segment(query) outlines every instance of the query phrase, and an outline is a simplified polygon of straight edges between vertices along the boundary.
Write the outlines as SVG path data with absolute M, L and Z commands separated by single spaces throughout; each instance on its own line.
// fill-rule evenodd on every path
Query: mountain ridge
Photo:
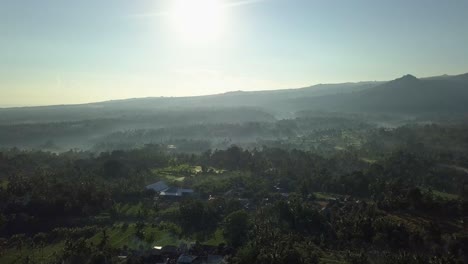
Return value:
M 418 78 L 411 74 L 407 74 L 390 81 L 381 82 L 375 81 L 333 84 L 319 84 L 303 88 L 255 91 L 235 91 L 218 94 L 198 96 L 174 97 L 151 97 L 114 100 L 82 104 L 8 108 L 0 108 L 0 123 L 8 123 L 34 122 L 41 120 L 52 122 L 104 118 L 127 117 L 160 114 L 171 112 L 210 111 L 215 112 L 219 109 L 238 111 L 235 109 L 248 108 L 255 112 L 262 111 L 281 119 L 293 117 L 297 112 L 304 111 L 352 112 L 421 114 L 426 113 L 468 113 L 468 73 L 450 76 L 446 75 L 432 77 Z
M 464 80 L 465 74 L 461 75 L 449 76 L 443 78 L 425 78 L 419 79 L 411 75 L 407 75 L 366 90 L 351 94 L 338 97 L 329 96 L 306 102 L 314 104 L 314 110 L 329 110 L 333 109 L 339 111 L 366 112 L 409 113 L 413 114 L 430 113 L 468 112 L 468 79 Z
M 37 106 L 28 106 L 6 107 L 0 107 L 0 110 L 17 109 L 45 108 L 66 107 L 78 107 L 126 102 L 132 101 L 163 100 L 176 100 L 199 99 L 212 97 L 229 96 L 255 95 L 266 94 L 280 94 L 289 93 L 312 92 L 316 92 L 320 91 L 325 94 L 328 93 L 343 92 L 353 92 L 354 90 L 350 89 L 346 91 L 346 89 L 355 86 L 376 86 L 387 83 L 396 82 L 413 82 L 429 80 L 449 80 L 468 81 L 468 73 L 456 75 L 448 75 L 446 74 L 437 76 L 418 78 L 411 74 L 407 74 L 395 79 L 387 81 L 367 81 L 353 82 L 333 83 L 327 84 L 321 83 L 305 87 L 295 88 L 289 88 L 273 90 L 263 90 L 245 91 L 243 90 L 229 91 L 222 93 L 204 95 L 186 96 L 165 96 L 153 97 L 155 96 L 116 99 L 86 103 L 68 104 L 47 105 Z

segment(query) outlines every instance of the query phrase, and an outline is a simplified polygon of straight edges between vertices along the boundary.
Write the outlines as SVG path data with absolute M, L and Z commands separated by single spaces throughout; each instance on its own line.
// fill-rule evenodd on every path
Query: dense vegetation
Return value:
M 198 242 L 194 245 L 216 245 L 230 263 L 465 263 L 468 259 L 467 217 L 468 213 L 468 128 L 464 125 L 411 125 L 393 129 L 384 129 L 353 122 L 348 126 L 335 126 L 330 124 L 347 122 L 328 119 L 320 130 L 307 127 L 307 120 L 298 119 L 254 127 L 253 131 L 281 131 L 282 136 L 272 140 L 263 140 L 244 148 L 232 146 L 225 149 L 198 151 L 175 151 L 159 144 L 144 145 L 126 150 L 104 152 L 72 151 L 57 153 L 11 149 L 0 153 L 0 263 L 143 263 L 137 253 L 159 246 Z M 179 199 L 155 199 L 156 193 L 146 190 L 144 186 L 162 179 L 173 186 L 193 188 L 197 195 Z M 117 257 L 131 251 L 126 261 Z M 194 128 L 203 134 L 204 127 Z M 242 128 L 248 131 L 250 124 Z

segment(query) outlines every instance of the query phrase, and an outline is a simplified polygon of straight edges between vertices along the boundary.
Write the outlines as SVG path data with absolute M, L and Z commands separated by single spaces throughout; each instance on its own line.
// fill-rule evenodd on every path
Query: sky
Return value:
M 447 74 L 468 73 L 468 0 L 391 0 L 122 0 L 86 0 L 74 1 L 52 0 L 0 0 L 0 107 L 82 103 L 118 99 L 157 96 L 187 96 L 212 94 L 238 90 L 263 90 L 304 87 L 320 83 L 332 83 L 394 79 L 406 74 L 412 74 L 419 77 Z

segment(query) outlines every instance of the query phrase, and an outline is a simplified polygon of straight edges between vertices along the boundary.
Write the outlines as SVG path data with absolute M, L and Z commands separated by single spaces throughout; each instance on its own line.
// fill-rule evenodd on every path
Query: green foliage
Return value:
M 294 150 L 266 147 L 250 150 L 237 146 L 194 154 L 167 153 L 155 145 L 128 151 L 116 151 L 95 155 L 79 152 L 56 154 L 13 150 L 0 155 L 0 172 L 8 177 L 0 187 L 0 234 L 4 239 L 0 241 L 0 249 L 4 254 L 0 261 L 6 263 L 38 260 L 77 263 L 81 257 L 84 263 L 110 263 L 122 246 L 131 249 L 148 249 L 156 245 L 176 245 L 195 241 L 215 245 L 226 242 L 233 263 L 317 263 L 321 261 L 340 263 L 379 263 L 391 260 L 395 263 L 450 263 L 465 260 L 463 224 L 465 220 L 467 204 L 462 198 L 451 193 L 463 193 L 465 175 L 461 170 L 468 160 L 463 151 L 456 150 L 456 157 L 447 156 L 446 150 L 435 147 L 421 153 L 417 150 L 428 148 L 417 144 L 407 144 L 405 148 L 370 145 L 365 141 L 382 134 L 386 140 L 408 141 L 418 134 L 417 128 L 408 127 L 389 131 L 372 130 L 363 136 L 362 132 L 333 129 L 326 131 L 316 131 L 312 134 L 340 138 L 336 143 L 344 149 L 330 152 Z M 166 179 L 170 185 L 193 188 L 197 195 L 180 199 L 165 199 L 145 190 L 145 186 L 157 178 Z M 285 135 L 294 136 L 292 129 L 301 130 L 301 126 L 290 120 L 273 125 Z M 441 136 L 442 131 L 436 127 L 423 127 L 423 131 Z M 363 161 L 363 156 L 375 158 L 371 163 Z M 333 150 L 337 145 L 325 140 Z
M 247 237 L 250 226 L 250 222 L 248 213 L 243 210 L 241 210 L 230 213 L 224 220 L 223 234 L 227 242 L 231 245 L 235 247 L 239 247 L 243 245 L 247 241 Z

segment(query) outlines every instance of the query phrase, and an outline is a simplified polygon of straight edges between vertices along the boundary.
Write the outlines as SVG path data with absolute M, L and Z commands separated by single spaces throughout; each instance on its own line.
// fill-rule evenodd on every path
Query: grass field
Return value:
M 459 195 L 445 192 L 434 190 L 432 190 L 432 194 L 437 197 L 447 200 L 456 200 L 460 198 Z M 423 187 L 419 187 L 421 190 L 428 191 L 428 189 Z
M 142 239 L 137 238 L 135 234 L 136 232 L 136 224 L 129 224 L 127 228 L 123 228 L 122 224 L 118 224 L 106 229 L 106 233 L 108 237 L 110 243 L 112 247 L 119 247 L 127 246 L 132 249 L 137 249 L 144 248 L 146 249 L 151 248 L 157 245 L 159 246 L 172 245 L 177 245 L 180 241 L 177 237 L 166 230 L 162 230 L 157 227 L 152 227 L 149 225 L 145 226 L 143 230 L 144 238 Z M 102 239 L 103 235 L 102 231 L 94 236 L 87 240 L 95 244 L 99 243 Z
M 202 170 L 201 166 L 200 166 L 178 165 L 180 166 L 172 166 L 160 169 L 153 169 L 151 173 L 155 176 L 148 182 L 148 184 L 158 180 L 166 180 L 170 182 L 183 182 L 187 176 L 192 176 L 197 174 L 201 172 Z
M 326 200 L 334 198 L 335 198 L 337 197 L 332 195 L 332 194 L 321 192 L 314 192 L 315 197 L 318 199 Z
M 213 236 L 209 239 L 207 241 L 203 242 L 203 244 L 215 246 L 217 246 L 222 243 L 225 243 L 224 236 L 223 238 L 223 233 L 222 229 L 218 228 L 215 232 Z
M 8 186 L 9 181 L 7 180 L 0 180 L 0 187 L 4 188 L 5 190 Z
M 436 196 L 440 197 L 447 200 L 455 200 L 459 199 L 459 196 L 458 195 L 444 192 L 437 191 L 433 190 L 433 194 Z

